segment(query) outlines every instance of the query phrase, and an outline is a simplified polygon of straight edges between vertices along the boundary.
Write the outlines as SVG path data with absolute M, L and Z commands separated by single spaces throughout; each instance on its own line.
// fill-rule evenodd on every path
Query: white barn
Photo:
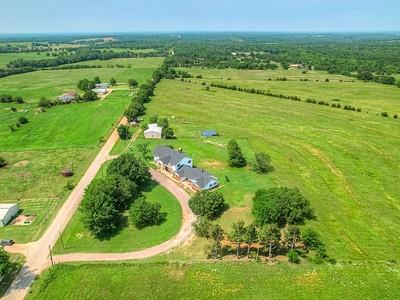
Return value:
M 3 227 L 7 225 L 12 219 L 14 217 L 18 214 L 19 209 L 18 204 L 0 204 L 0 227 Z
M 162 127 L 160 127 L 155 123 L 153 123 L 148 125 L 148 130 L 147 128 L 144 132 L 144 137 L 147 139 L 151 139 L 149 138 L 156 139 L 161 139 L 162 135 Z

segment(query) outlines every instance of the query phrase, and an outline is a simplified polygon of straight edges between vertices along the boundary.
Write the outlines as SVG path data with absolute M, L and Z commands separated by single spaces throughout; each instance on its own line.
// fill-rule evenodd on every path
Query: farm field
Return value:
M 366 83 L 357 79 L 340 75 L 334 75 L 321 71 L 310 71 L 306 74 L 302 74 L 301 70 L 246 70 L 224 69 L 183 68 L 194 76 L 202 75 L 202 79 L 195 78 L 191 79 L 197 83 L 206 82 L 223 83 L 227 85 L 236 85 L 242 87 L 268 90 L 272 93 L 301 97 L 304 101 L 308 98 L 327 101 L 333 103 L 332 99 L 339 99 L 342 106 L 346 105 L 350 105 L 361 108 L 365 112 L 376 113 L 380 113 L 385 111 L 392 115 L 396 114 L 400 115 L 400 88 L 376 83 Z M 287 81 L 278 81 L 277 78 L 287 77 Z M 300 81 L 300 79 L 307 79 L 310 81 Z M 327 77 L 330 82 L 324 82 Z
M 132 58 L 132 68 L 104 68 L 82 69 L 60 70 L 51 70 L 39 71 L 0 78 L 1 93 L 10 94 L 14 96 L 22 96 L 28 102 L 37 102 L 40 98 L 45 97 L 50 99 L 54 99 L 61 94 L 68 91 L 77 89 L 76 86 L 79 80 L 86 78 L 91 79 L 97 75 L 103 80 L 108 82 L 113 77 L 119 82 L 127 82 L 128 79 L 132 78 L 138 81 L 140 84 L 151 78 L 152 72 L 161 64 L 162 58 L 155 59 L 149 58 L 152 62 L 147 62 L 141 58 Z M 113 59 L 106 61 L 109 64 L 115 64 Z
M 289 265 L 285 264 L 270 266 L 259 263 L 219 263 L 168 264 L 158 263 L 60 265 L 45 272 L 34 284 L 27 299 L 108 299 L 113 298 L 124 299 L 180 299 L 264 299 L 266 294 L 271 299 L 287 299 L 289 294 L 291 299 L 342 299 L 346 298 L 357 299 L 395 299 L 400 297 L 398 286 L 400 282 L 398 266 L 389 264 L 361 264 L 355 265 L 349 264 L 328 266 L 320 265 Z
M 128 212 L 125 212 L 125 222 L 119 232 L 105 240 L 100 240 L 93 238 L 85 228 L 81 220 L 81 215 L 78 211 L 72 219 L 63 234 L 63 238 L 64 248 L 59 240 L 54 248 L 55 253 L 96 252 L 123 252 L 134 251 L 157 245 L 171 238 L 178 233 L 181 225 L 182 213 L 178 202 L 172 195 L 157 183 L 153 182 L 143 193 L 150 202 L 157 202 L 161 204 L 161 210 L 167 213 L 166 221 L 158 226 L 147 227 L 141 230 L 136 229 L 128 220 Z
M 45 53 L 40 53 L 40 55 L 39 55 L 35 52 L 22 52 L 20 53 L 0 53 L 0 68 L 5 68 L 9 62 L 14 60 L 21 59 L 29 60 L 46 59 L 50 58 L 52 57 L 47 57 Z
M 398 184 L 400 153 L 396 145 L 400 136 L 399 121 L 370 114 L 352 112 L 299 102 L 214 88 L 209 91 L 199 84 L 190 84 L 175 80 L 163 80 L 157 87 L 154 98 L 147 107 L 147 116 L 157 114 L 161 117 L 167 117 L 178 138 L 171 143 L 193 156 L 195 164 L 202 167 L 218 176 L 223 186 L 220 190 L 225 194 L 230 208 L 219 221 L 225 226 L 238 218 L 250 217 L 251 198 L 256 189 L 276 185 L 282 185 L 299 188 L 311 202 L 317 218 L 307 222 L 307 226 L 312 226 L 320 233 L 330 255 L 338 260 L 380 260 L 399 259 L 400 242 L 393 236 L 400 235 L 397 218 L 400 208 L 397 203 L 400 196 Z M 231 138 L 237 138 L 246 157 L 251 160 L 253 153 L 263 151 L 271 156 L 275 171 L 267 176 L 256 175 L 249 170 L 233 170 L 227 167 L 226 141 Z M 200 129 L 217 129 L 221 136 L 215 139 L 206 140 L 199 136 Z M 231 180 L 226 182 L 225 175 Z
M 113 68 L 116 65 L 121 65 L 126 67 L 131 66 L 131 68 L 152 68 L 155 66 L 160 66 L 164 58 L 162 57 L 147 57 L 145 58 L 115 58 L 108 60 L 97 60 L 85 61 L 77 63 L 71 64 L 72 65 L 93 65 L 107 67 Z
M 37 102 L 40 97 L 54 97 L 67 89 L 75 89 L 78 80 L 86 77 L 91 78 L 97 75 L 102 76 L 95 71 L 104 70 L 103 78 L 122 78 L 115 75 L 122 69 L 86 69 L 69 71 L 40 71 L 7 77 L 0 79 L 1 90 L 14 96 L 21 95 L 30 102 L 22 104 L 6 103 L 0 103 L 0 157 L 4 157 L 9 165 L 0 170 L 0 202 L 11 203 L 18 202 L 23 214 L 34 216 L 32 223 L 28 225 L 14 225 L 0 228 L 0 238 L 11 238 L 20 243 L 31 241 L 39 238 L 69 193 L 67 186 L 73 187 L 79 180 L 102 145 L 102 141 L 106 139 L 130 102 L 132 90 L 119 87 L 104 99 L 93 102 L 65 105 L 59 105 L 46 109 L 46 112 L 39 112 L 37 108 Z M 141 83 L 150 78 L 153 71 L 159 64 L 152 67 L 124 69 L 125 79 L 134 78 Z M 16 123 L 20 116 L 28 117 L 29 122 L 11 132 L 8 126 Z M 72 168 L 75 175 L 71 178 L 64 178 L 59 173 L 66 168 Z M 15 107 L 18 111 L 12 112 L 10 107 Z M 28 79 L 29 85 L 24 81 Z

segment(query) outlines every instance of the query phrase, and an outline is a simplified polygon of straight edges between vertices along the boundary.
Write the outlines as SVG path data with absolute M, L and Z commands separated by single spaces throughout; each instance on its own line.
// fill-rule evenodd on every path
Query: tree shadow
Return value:
M 113 230 L 104 235 L 98 237 L 96 238 L 100 241 L 108 241 L 120 233 L 121 231 L 129 226 L 128 217 L 129 216 L 120 215 L 116 228 Z
M 160 186 L 160 184 L 154 180 L 150 179 L 142 188 L 142 191 L 145 192 L 151 192 L 152 190 L 158 186 Z

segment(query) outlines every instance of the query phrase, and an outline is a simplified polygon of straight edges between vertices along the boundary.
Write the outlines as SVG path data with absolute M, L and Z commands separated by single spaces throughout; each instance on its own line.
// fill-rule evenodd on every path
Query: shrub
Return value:
M 28 119 L 26 117 L 22 116 L 18 119 L 18 121 L 20 124 L 24 124 L 28 123 Z
M 85 91 L 85 92 L 81 98 L 82 100 L 86 102 L 89 101 L 94 101 L 98 99 L 97 95 L 94 91 L 90 90 L 89 90 Z
M 0 157 L 0 168 L 5 167 L 7 164 L 6 160 L 2 157 Z
M 166 220 L 166 213 L 161 212 L 161 205 L 158 203 L 153 203 L 146 201 L 144 197 L 141 197 L 134 202 L 130 210 L 130 216 L 132 224 L 137 228 L 140 229 L 150 226 L 159 225 Z
M 157 123 L 158 119 L 158 115 L 154 115 L 149 118 L 149 123 Z
M 292 263 L 298 264 L 300 262 L 300 258 L 298 252 L 294 250 L 290 250 L 287 254 L 288 258 L 288 260 L 291 264 Z
M 381 116 L 385 117 L 389 117 L 388 113 L 387 112 L 383 112 L 382 111 Z
M 165 139 L 174 139 L 175 137 L 173 129 L 169 127 L 165 128 L 163 128 L 162 133 Z
M 193 225 L 194 231 L 197 236 L 207 238 L 207 240 L 210 236 L 210 229 L 212 224 L 209 219 L 205 218 L 199 218 Z
M 254 161 L 252 164 L 252 168 L 255 172 L 260 174 L 265 173 L 267 173 L 273 170 L 273 168 L 271 165 L 271 159 L 267 154 L 263 153 L 256 153 L 255 156 Z
M 302 231 L 302 240 L 304 244 L 307 249 L 314 250 L 321 246 L 322 246 L 322 242 L 321 242 L 319 233 L 314 230 L 311 228 L 307 228 Z
M 207 217 L 209 219 L 214 219 L 220 216 L 226 208 L 226 203 L 225 205 L 223 194 L 217 192 L 213 192 L 203 191 L 197 193 L 189 199 L 189 206 L 196 215 Z
M 51 107 L 51 101 L 45 98 L 41 98 L 38 104 L 38 106 L 43 108 L 47 107 Z
M 127 125 L 122 125 L 122 124 L 118 126 L 117 131 L 119 135 L 119 136 L 122 140 L 126 140 L 130 138 L 131 138 L 131 134 L 129 130 L 129 126 Z

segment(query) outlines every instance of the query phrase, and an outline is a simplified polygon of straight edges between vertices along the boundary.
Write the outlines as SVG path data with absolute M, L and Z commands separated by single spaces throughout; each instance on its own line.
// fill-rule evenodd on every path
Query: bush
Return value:
M 257 190 L 253 200 L 253 204 L 252 213 L 257 224 L 257 225 L 276 224 L 282 227 L 286 224 L 300 224 L 304 223 L 305 219 L 311 218 L 313 215 L 313 210 L 311 209 L 309 201 L 302 195 L 298 189 L 292 189 L 284 187 L 280 187 L 278 188 L 272 188 L 268 190 L 263 189 Z
M 382 111 L 381 116 L 385 117 L 389 117 L 388 113 L 387 112 L 383 112 Z
M 157 123 L 158 119 L 158 115 L 154 115 L 149 118 L 149 123 Z
M 0 157 L 0 168 L 5 167 L 7 164 L 6 160 L 2 157 Z
M 41 98 L 38 104 L 38 106 L 43 108 L 47 107 L 51 107 L 51 101 L 45 98 Z
M 209 219 L 205 218 L 199 218 L 193 225 L 194 231 L 197 236 L 207 238 L 207 240 L 210 236 L 210 229 L 212 224 Z
M 294 250 L 290 250 L 287 254 L 288 258 L 288 260 L 291 264 L 292 263 L 298 264 L 300 262 L 300 258 L 298 252 Z
M 129 126 L 127 125 L 119 125 L 117 129 L 119 136 L 122 140 L 126 140 L 131 138 L 131 134 L 129 130 Z
M 20 124 L 24 124 L 28 123 L 28 119 L 26 117 L 22 116 L 18 119 L 18 121 Z
M 302 239 L 303 243 L 307 249 L 314 250 L 323 245 L 320 239 L 320 237 L 319 233 L 314 230 L 310 228 L 307 228 L 303 230 L 302 235 Z
M 243 167 L 247 165 L 247 162 L 241 151 L 241 150 L 236 140 L 230 140 L 228 143 L 228 160 L 229 166 L 234 167 Z
M 263 153 L 256 153 L 255 156 L 254 161 L 252 164 L 252 168 L 255 172 L 260 174 L 265 173 L 267 173 L 273 170 L 273 168 L 271 165 L 271 159 L 267 154 Z
M 98 99 L 97 95 L 94 91 L 88 90 L 83 94 L 83 95 L 81 99 L 86 102 L 89 101 L 94 101 Z
M 220 216 L 226 208 L 226 204 L 225 204 L 223 195 L 218 192 L 213 192 L 203 191 L 197 193 L 189 199 L 189 206 L 196 215 L 207 217 L 209 219 L 214 219 Z
M 137 228 L 140 229 L 150 226 L 158 225 L 166 220 L 166 213 L 161 212 L 161 205 L 158 203 L 153 203 L 146 201 L 144 197 L 141 197 L 134 202 L 130 210 L 130 216 L 132 224 Z
M 165 139 L 174 139 L 175 137 L 173 129 L 169 127 L 165 128 L 163 128 L 162 132 Z

